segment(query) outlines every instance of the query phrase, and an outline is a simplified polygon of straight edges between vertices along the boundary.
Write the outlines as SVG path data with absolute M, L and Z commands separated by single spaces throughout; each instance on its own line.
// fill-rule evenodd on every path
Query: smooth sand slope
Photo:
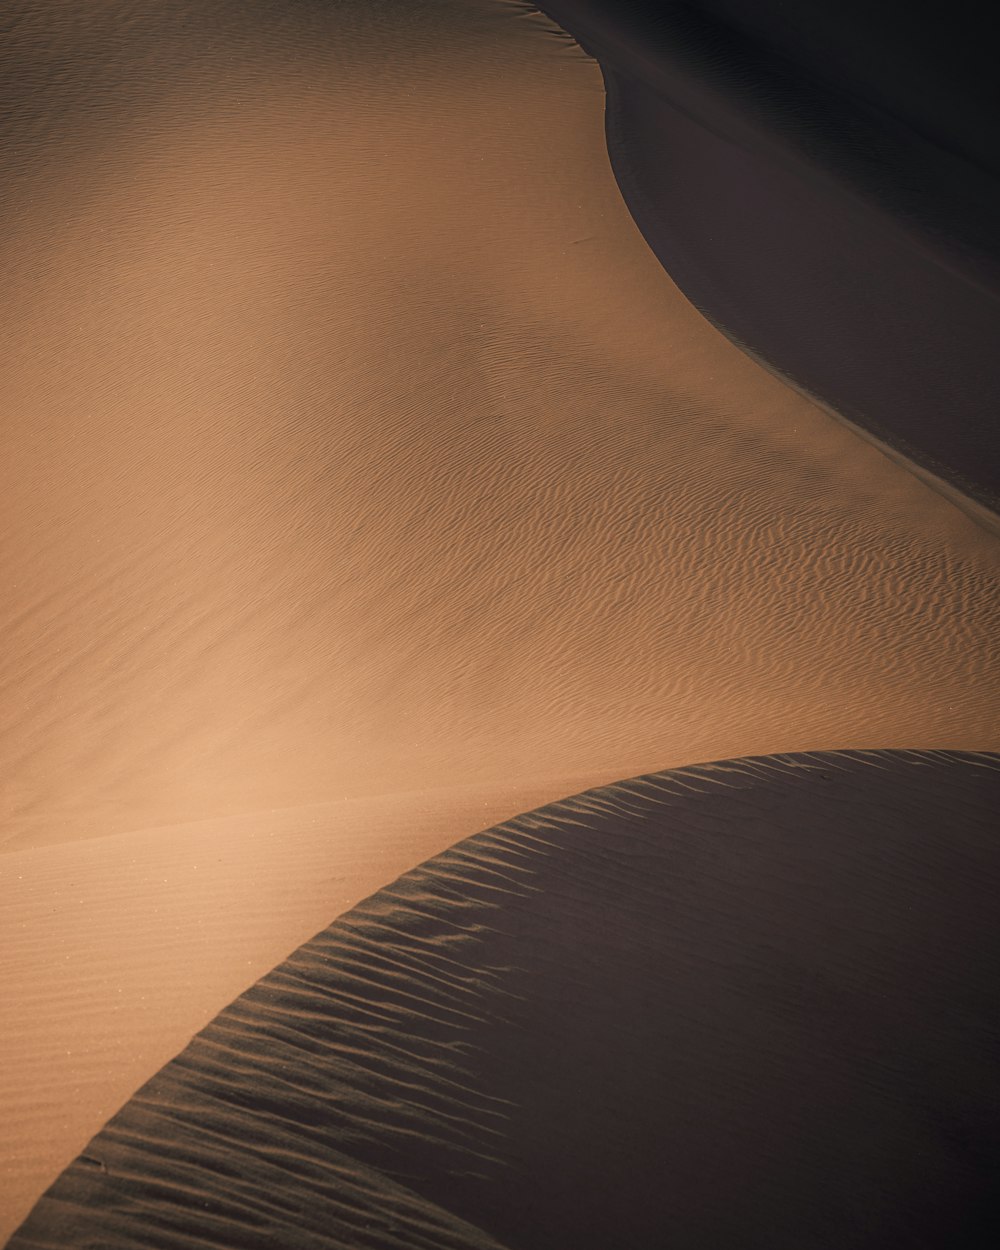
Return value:
M 833 746 L 1000 747 L 996 645 L 1000 624 L 997 541 L 967 515 L 751 361 L 701 318 L 662 271 L 631 220 L 607 160 L 600 70 L 544 20 L 496 2 L 198 4 L 16 4 L 0 45 L 0 92 L 11 141 L 0 151 L 0 512 L 0 840 L 0 998 L 6 1009 L 0 1119 L 0 1218 L 8 1228 L 93 1130 L 228 1000 L 356 898 L 456 839 L 501 817 L 592 784 L 700 759 Z
M 42 1199 L 10 1249 L 75 1246 L 159 1248 L 368 1247 L 707 1247 L 984 1247 L 1000 1237 L 1000 1081 L 998 1077 L 1000 938 L 994 918 L 1000 868 L 994 816 L 1000 805 L 1000 756 L 875 752 L 747 759 L 642 777 L 542 808 L 464 841 L 388 887 L 321 933 L 236 1001 L 131 1100 Z

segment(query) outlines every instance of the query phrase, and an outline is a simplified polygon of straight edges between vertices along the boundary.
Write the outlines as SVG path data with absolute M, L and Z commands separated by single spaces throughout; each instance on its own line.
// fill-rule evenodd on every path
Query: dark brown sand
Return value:
M 1000 756 L 874 752 L 748 759 L 652 775 L 557 802 L 466 840 L 385 889 L 321 933 L 229 1007 L 125 1106 L 46 1195 L 9 1246 L 14 1250 L 86 1245 L 142 1250 L 405 1247 L 591 1248 L 632 1247 L 983 1247 L 1000 1238 L 999 933 L 995 920 L 1000 863 L 994 820 L 1000 805 Z
M 0 152 L 0 585 L 0 997 L 14 1022 L 0 1033 L 0 1239 L 115 1109 L 231 999 L 357 899 L 473 830 L 583 787 L 700 759 L 845 746 L 998 749 L 1000 560 L 995 537 L 947 499 L 741 353 L 701 317 L 657 264 L 624 206 L 605 150 L 603 85 L 597 66 L 538 16 L 493 0 L 255 4 L 240 0 L 92 5 L 17 1 L 0 41 L 0 107 L 10 140 Z
M 750 5 L 724 0 L 548 0 L 540 6 L 577 35 L 603 65 L 608 92 L 607 133 L 610 157 L 623 195 L 650 246 L 684 292 L 729 334 L 841 414 L 996 509 L 1000 506 L 1000 453 L 993 414 L 1000 410 L 1000 130 L 1000 105 L 982 7 L 965 2 L 931 9 L 902 3 L 836 5 L 810 0 L 791 6 L 772 0 Z

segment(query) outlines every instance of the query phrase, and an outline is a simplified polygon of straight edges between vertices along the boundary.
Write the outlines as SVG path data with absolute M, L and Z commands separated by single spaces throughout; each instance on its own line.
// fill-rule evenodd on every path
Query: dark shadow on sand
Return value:
M 734 340 L 805 390 L 920 465 L 995 510 L 1000 502 L 997 414 L 1000 410 L 1000 109 L 982 8 L 963 3 L 923 10 L 904 5 L 736 4 L 723 0 L 654 3 L 637 0 L 545 0 L 539 7 L 574 35 L 602 65 L 607 87 L 607 135 L 611 162 L 626 202 L 649 245 L 687 296 Z
M 46 1247 L 223 1248 L 491 1247 L 602 1250 L 611 1247 L 984 1247 L 1000 1244 L 1000 1068 L 998 1057 L 1000 934 L 998 929 L 1000 757 L 949 753 L 850 752 L 751 759 L 656 774 L 555 803 L 468 839 L 404 877 L 329 927 L 232 1004 L 123 1108 L 45 1195 L 10 1244 L 12 1250 Z

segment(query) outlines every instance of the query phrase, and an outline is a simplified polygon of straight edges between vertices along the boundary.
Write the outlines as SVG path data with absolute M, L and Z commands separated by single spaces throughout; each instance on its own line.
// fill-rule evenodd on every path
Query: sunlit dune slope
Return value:
M 285 42 L 247 33 L 226 58 L 197 32 L 219 15 L 211 4 L 159 44 L 139 18 L 102 43 L 99 13 L 88 18 L 88 74 L 34 95 L 43 150 L 49 98 L 52 160 L 15 168 L 4 197 L 0 489 L 4 512 L 0 628 L 2 838 L 15 847 L 359 795 L 530 776 L 624 775 L 699 758 L 841 745 L 995 747 L 997 676 L 991 645 L 1000 624 L 995 541 L 953 506 L 739 353 L 679 295 L 635 230 L 607 163 L 601 78 L 595 63 L 517 6 L 480 1 L 465 5 L 337 6 L 336 17 L 290 8 Z M 146 49 L 146 94 L 124 115 L 100 106 L 102 92 Z
M 995 1245 L 1000 1228 L 996 985 L 1000 958 L 995 906 L 1000 870 L 994 815 L 1000 805 L 1000 756 L 875 752 L 748 759 L 652 775 L 555 803 L 468 839 L 381 891 L 297 951 L 228 1008 L 129 1102 L 50 1190 L 9 1245 L 15 1250 L 71 1244 L 121 1248 L 406 1247 L 572 1247 L 734 1245 L 765 1248 Z

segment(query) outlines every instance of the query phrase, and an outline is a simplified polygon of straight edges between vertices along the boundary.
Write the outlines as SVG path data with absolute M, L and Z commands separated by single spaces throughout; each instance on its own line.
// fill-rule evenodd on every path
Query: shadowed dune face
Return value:
M 592 782 L 585 777 L 525 785 L 515 778 L 494 787 L 462 785 L 224 818 L 12 851 L 0 856 L 0 999 L 6 1006 L 0 1034 L 0 1246 L 40 1195 L 142 1083 L 178 1053 L 215 1014 L 326 924 L 394 878 L 469 834 Z
M 723 0 L 547 0 L 540 6 L 575 35 L 602 64 L 607 86 L 607 133 L 610 158 L 625 200 L 648 242 L 678 286 L 733 338 L 861 429 L 985 504 L 994 525 L 1000 500 L 1000 458 L 992 415 L 1000 405 L 1000 372 L 995 347 L 1000 314 L 1000 147 L 996 140 L 1000 111 L 982 6 L 966 2 L 927 10 L 903 3 L 828 5 L 824 0 L 746 5 Z
M 658 774 L 558 802 L 462 842 L 343 917 L 233 1003 L 115 1117 L 40 1202 L 9 1246 L 15 1250 L 70 1244 L 112 1247 L 517 1247 L 640 1245 L 782 1247 L 993 1246 L 1000 1231 L 996 980 L 1000 967 L 995 905 L 1000 869 L 992 818 L 1000 804 L 1000 757 L 875 752 L 751 759 Z
M 8 713 L 1 741 L 5 840 L 18 846 L 354 795 L 516 776 L 619 775 L 697 758 L 827 745 L 995 746 L 996 552 L 972 522 L 753 364 L 704 323 L 659 270 L 633 227 L 606 162 L 599 69 L 517 5 L 293 6 L 280 18 L 249 14 L 237 40 L 231 7 L 212 4 L 159 17 L 141 4 L 73 26 L 66 9 L 33 13 L 15 58 L 39 115 L 22 125 L 6 195 L 2 484 L 5 516 L 0 674 Z

